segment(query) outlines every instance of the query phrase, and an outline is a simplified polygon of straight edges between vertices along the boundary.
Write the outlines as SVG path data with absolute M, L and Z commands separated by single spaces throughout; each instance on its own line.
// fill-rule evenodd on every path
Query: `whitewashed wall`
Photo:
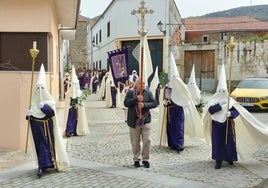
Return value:
M 128 40 L 135 39 L 139 38 L 138 30 L 140 30 L 141 25 L 140 18 L 140 14 L 132 15 L 131 12 L 133 9 L 137 10 L 141 5 L 141 0 L 116 0 L 111 6 L 107 8 L 99 21 L 91 28 L 94 37 L 101 29 L 102 31 L 102 42 L 90 52 L 94 55 L 91 61 L 95 62 L 101 60 L 102 64 L 102 68 L 106 68 L 108 55 L 106 53 L 115 49 L 116 49 L 116 41 L 118 38 Z M 164 23 L 169 23 L 170 9 L 170 1 L 175 2 L 172 0 L 145 0 L 145 7 L 155 10 L 153 14 L 147 14 L 145 17 L 145 28 L 148 32 L 148 38 L 151 37 L 159 36 L 165 37 L 162 32 L 158 31 L 157 24 L 160 20 Z M 110 37 L 107 38 L 107 23 L 110 22 Z M 171 9 L 174 14 L 179 15 L 177 8 L 175 6 Z

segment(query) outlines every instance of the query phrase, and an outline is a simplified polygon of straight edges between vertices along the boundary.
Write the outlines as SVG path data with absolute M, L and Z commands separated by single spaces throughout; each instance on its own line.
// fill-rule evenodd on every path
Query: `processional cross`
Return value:
M 141 54 L 140 71 L 141 83 L 143 83 L 143 47 L 144 43 L 143 45 L 144 37 L 146 36 L 147 32 L 145 29 L 145 15 L 149 13 L 151 14 L 155 11 L 151 9 L 150 10 L 148 9 L 144 6 L 145 4 L 144 0 L 142 0 L 140 4 L 141 4 L 141 7 L 138 8 L 138 10 L 132 10 L 131 14 L 133 15 L 138 14 L 142 15 L 141 16 L 141 29 L 137 32 L 140 34 L 141 38 Z
M 141 7 L 138 8 L 138 10 L 132 10 L 131 13 L 132 15 L 139 14 L 141 15 L 141 29 L 137 32 L 140 34 L 141 38 L 140 43 L 141 47 L 140 56 L 140 72 L 139 70 L 140 78 L 142 80 L 140 80 L 142 84 L 141 85 L 141 90 L 142 92 L 143 82 L 143 71 L 144 64 L 143 66 L 144 52 L 144 37 L 146 36 L 147 32 L 145 29 L 145 15 L 149 13 L 151 14 L 155 11 L 151 9 L 149 10 L 144 6 L 145 4 L 144 0 L 142 0 L 140 4 L 141 4 Z M 142 116 L 140 108 L 139 111 L 139 119 L 142 119 Z M 146 77 L 145 79 L 147 79 Z
M 151 14 L 155 11 L 151 9 L 149 10 L 144 6 L 145 4 L 144 0 L 142 0 L 140 4 L 141 4 L 141 7 L 138 8 L 138 10 L 132 10 L 131 14 L 133 15 L 138 14 L 142 15 L 141 16 L 141 31 L 140 29 L 139 34 L 142 36 L 140 37 L 144 37 L 147 33 L 147 31 L 145 31 L 145 15 L 149 13 Z

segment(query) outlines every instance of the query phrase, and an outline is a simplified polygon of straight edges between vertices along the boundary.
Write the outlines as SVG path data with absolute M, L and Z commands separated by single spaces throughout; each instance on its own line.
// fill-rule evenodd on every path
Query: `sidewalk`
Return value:
M 89 126 L 90 134 L 85 136 L 72 137 L 66 140 L 68 153 L 72 166 L 67 171 L 49 174 L 45 174 L 41 179 L 37 179 L 36 174 L 36 167 L 33 156 L 30 151 L 26 155 L 24 151 L 4 152 L 0 152 L 0 187 L 36 187 L 42 185 L 49 187 L 188 187 L 232 187 L 236 188 L 263 187 L 268 187 L 268 183 L 266 179 L 268 178 L 268 157 L 267 159 L 268 146 L 261 148 L 249 161 L 239 161 L 233 166 L 223 163 L 222 169 L 218 170 L 214 170 L 214 161 L 211 160 L 211 148 L 203 140 L 197 139 L 186 140 L 185 145 L 185 150 L 180 154 L 165 147 L 159 147 L 159 141 L 157 138 L 157 124 L 158 108 L 152 110 L 152 138 L 151 167 L 148 169 L 142 167 L 137 169 L 133 167 L 131 148 L 129 138 L 128 128 L 124 120 L 124 111 L 120 108 L 105 108 L 105 102 L 97 100 L 97 95 L 91 95 L 86 104 L 86 108 Z

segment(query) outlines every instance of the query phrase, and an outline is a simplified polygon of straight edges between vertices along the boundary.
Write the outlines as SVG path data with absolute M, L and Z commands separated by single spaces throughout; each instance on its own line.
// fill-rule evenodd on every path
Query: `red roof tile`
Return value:
M 208 18 L 186 18 L 184 23 L 186 28 L 186 32 L 197 31 L 241 31 L 248 30 L 246 31 L 253 30 L 268 30 L 268 21 L 264 21 L 253 17 L 243 16 L 241 17 L 228 17 Z

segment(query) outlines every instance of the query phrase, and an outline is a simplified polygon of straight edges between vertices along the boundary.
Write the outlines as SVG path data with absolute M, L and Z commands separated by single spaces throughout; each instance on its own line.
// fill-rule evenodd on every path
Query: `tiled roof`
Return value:
M 227 17 L 207 18 L 186 18 L 184 21 L 186 32 L 197 31 L 243 31 L 248 30 L 246 31 L 253 30 L 268 30 L 268 21 L 264 21 L 253 17 L 243 16 L 241 17 Z

